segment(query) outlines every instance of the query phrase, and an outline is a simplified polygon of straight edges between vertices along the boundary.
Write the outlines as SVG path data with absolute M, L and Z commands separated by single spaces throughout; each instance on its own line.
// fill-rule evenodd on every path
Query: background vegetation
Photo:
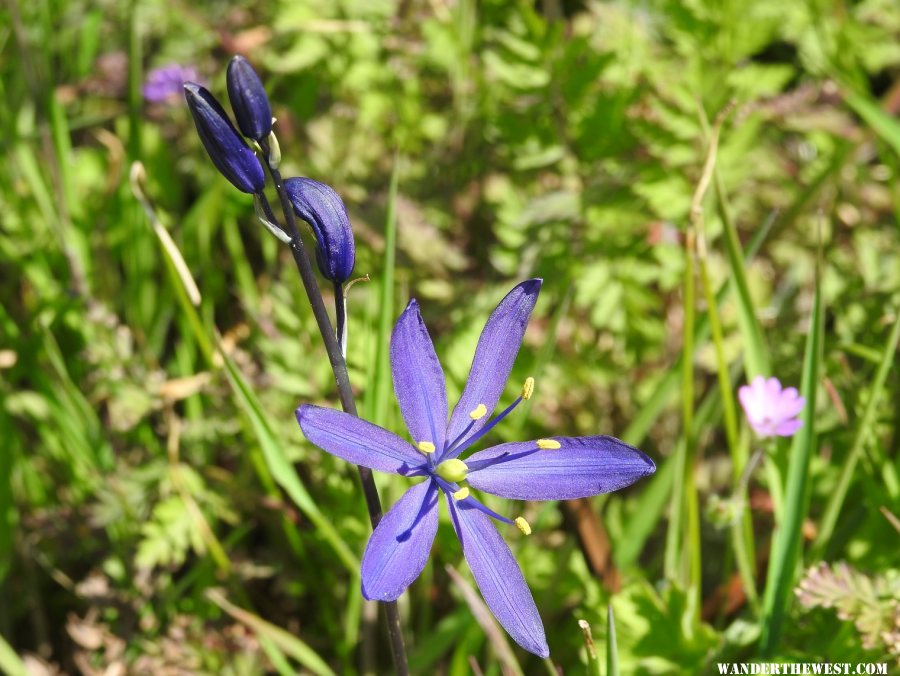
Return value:
M 148 104 L 139 91 L 148 69 L 174 62 L 194 66 L 221 97 L 227 58 L 241 52 L 254 63 L 270 90 L 287 175 L 306 175 L 332 184 L 346 200 L 357 237 L 359 282 L 350 292 L 350 372 L 367 417 L 402 432 L 386 366 L 386 335 L 410 294 L 419 298 L 454 395 L 461 389 L 483 319 L 506 290 L 525 276 L 542 276 L 544 288 L 510 383 L 510 393 L 530 374 L 539 383 L 531 407 L 497 429 L 500 440 L 551 435 L 613 433 L 646 451 L 660 466 L 656 476 L 620 493 L 580 503 L 528 505 L 532 537 L 506 532 L 546 623 L 552 662 L 546 665 L 479 626 L 459 545 L 443 516 L 431 563 L 401 602 L 411 662 L 416 673 L 581 672 L 591 659 L 577 620 L 588 622 L 602 659 L 612 603 L 622 673 L 701 673 L 720 660 L 751 660 L 763 651 L 782 660 L 897 661 L 900 657 L 898 561 L 900 374 L 894 368 L 900 318 L 900 6 L 892 0 L 645 0 L 641 2 L 473 0 L 277 0 L 268 3 L 165 0 L 10 0 L 0 8 L 0 278 L 0 671 L 43 673 L 380 673 L 391 669 L 385 641 L 360 597 L 357 562 L 370 530 L 354 469 L 304 442 L 292 413 L 301 401 L 336 405 L 333 381 L 288 253 L 254 218 L 251 201 L 218 176 L 199 144 L 183 101 Z M 811 401 L 804 433 L 771 447 L 743 493 L 739 477 L 757 443 L 735 407 L 735 388 L 759 372 L 802 388 Z M 201 298 L 193 305 L 128 181 L 133 160 L 146 167 L 145 191 L 196 280 Z M 713 121 L 728 104 L 711 185 L 691 219 L 691 205 L 710 147 Z M 401 478 L 377 477 L 387 506 L 406 486 Z

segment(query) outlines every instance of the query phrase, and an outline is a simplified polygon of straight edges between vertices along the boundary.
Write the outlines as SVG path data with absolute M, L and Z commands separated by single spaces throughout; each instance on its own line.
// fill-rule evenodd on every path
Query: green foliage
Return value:
M 509 384 L 508 401 L 528 375 L 537 378 L 536 396 L 495 433 L 498 441 L 562 434 L 614 434 L 640 447 L 658 462 L 658 474 L 629 490 L 592 500 L 586 522 L 571 505 L 490 503 L 504 514 L 521 507 L 535 529 L 528 540 L 506 532 L 546 623 L 552 662 L 573 673 L 590 663 L 577 619 L 594 628 L 597 656 L 616 654 L 620 673 L 701 673 L 719 659 L 753 660 L 776 615 L 785 631 L 770 647 L 775 658 L 873 660 L 896 654 L 889 626 L 898 567 L 895 522 L 900 510 L 897 343 L 900 326 L 900 156 L 895 93 L 900 70 L 900 8 L 891 0 L 570 2 L 349 0 L 200 3 L 13 0 L 0 8 L 0 142 L 6 159 L 0 173 L 0 670 L 22 672 L 21 659 L 142 673 L 176 667 L 200 673 L 384 672 L 390 658 L 360 594 L 357 568 L 370 528 L 354 469 L 307 444 L 292 417 L 300 401 L 336 406 L 333 379 L 288 254 L 254 219 L 252 203 L 218 176 L 201 149 L 184 105 L 142 102 L 139 91 L 147 69 L 173 62 L 192 64 L 223 95 L 225 55 L 240 50 L 257 66 L 271 94 L 286 175 L 307 175 L 335 186 L 350 208 L 362 281 L 349 291 L 349 374 L 366 416 L 402 433 L 385 351 L 392 321 L 411 295 L 418 297 L 447 374 L 450 400 L 461 390 L 483 319 L 515 279 L 541 275 L 545 286 Z M 502 664 L 444 567 L 464 568 L 450 524 L 442 521 L 431 563 L 401 603 L 414 672 L 498 673 Z M 759 446 L 743 422 L 734 425 L 723 395 L 760 372 L 813 394 L 804 435 L 776 446 L 739 492 L 739 464 Z M 672 552 L 693 554 L 701 566 L 687 587 L 665 576 L 666 525 L 687 518 L 679 456 L 688 441 L 697 501 L 696 547 L 674 528 Z M 702 265 L 689 267 L 684 247 L 691 202 L 703 169 L 712 121 L 731 102 L 703 212 L 706 251 Z M 756 576 L 756 593 L 774 595 L 761 617 L 742 592 L 735 559 L 740 542 L 756 553 L 757 573 L 773 565 L 778 589 Z M 128 180 L 132 160 L 142 161 L 157 222 L 149 221 Z M 407 482 L 378 476 L 383 503 L 393 503 Z M 615 609 L 616 651 L 606 650 L 607 607 Z M 726 530 L 716 519 L 716 504 L 735 507 Z M 525 674 L 543 667 L 529 655 L 515 654 Z M 685 342 L 685 298 L 697 316 Z M 179 258 L 200 290 L 193 300 Z

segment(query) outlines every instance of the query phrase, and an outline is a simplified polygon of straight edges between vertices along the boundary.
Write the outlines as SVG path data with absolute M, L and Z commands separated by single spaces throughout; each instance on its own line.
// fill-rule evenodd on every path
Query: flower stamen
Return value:
M 527 377 L 523 386 L 521 396 L 523 400 L 528 400 L 532 397 L 534 392 L 535 382 L 533 377 Z
M 487 409 L 484 403 L 480 403 L 474 410 L 470 412 L 470 418 L 474 421 L 480 420 L 482 418 L 487 414 Z
M 458 501 L 464 500 L 469 497 L 470 493 L 470 489 L 467 487 L 462 487 L 457 491 L 452 494 L 453 498 Z
M 557 441 L 552 439 L 538 439 L 536 443 L 539 449 L 544 450 L 556 450 L 561 448 L 561 444 Z
M 436 449 L 435 445 L 431 441 L 418 441 L 417 446 L 418 450 L 427 455 L 434 453 Z
M 530 535 L 532 531 L 529 523 L 525 518 L 520 516 L 513 521 L 520 531 L 525 535 Z

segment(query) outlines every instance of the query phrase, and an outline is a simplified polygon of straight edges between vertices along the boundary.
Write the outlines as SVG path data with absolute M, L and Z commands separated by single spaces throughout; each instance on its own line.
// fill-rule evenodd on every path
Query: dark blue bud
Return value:
M 319 268 L 324 277 L 336 283 L 343 283 L 351 276 L 355 261 L 355 248 L 353 235 L 346 209 L 340 196 L 328 185 L 305 177 L 285 179 L 284 185 L 295 212 L 298 216 L 309 223 L 313 230 L 317 241 L 317 260 Z
M 244 136 L 259 141 L 268 136 L 272 130 L 272 117 L 271 108 L 264 88 L 257 74 L 251 65 L 244 57 L 237 55 L 230 62 L 227 71 L 227 91 L 239 128 Z
M 262 192 L 265 184 L 265 177 L 262 166 L 255 154 L 237 132 L 219 102 L 203 87 L 194 83 L 184 83 L 185 97 L 202 143 L 217 169 L 237 188 L 245 193 L 256 194 Z

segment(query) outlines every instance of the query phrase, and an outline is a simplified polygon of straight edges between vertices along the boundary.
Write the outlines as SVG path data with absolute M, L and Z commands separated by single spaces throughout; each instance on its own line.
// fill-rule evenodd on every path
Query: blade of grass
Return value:
M 282 676 L 293 676 L 296 672 L 281 650 L 275 644 L 271 639 L 265 636 L 258 634 L 260 645 L 276 671 Z
M 391 382 L 388 345 L 394 319 L 394 277 L 397 231 L 397 223 L 396 206 L 399 182 L 400 164 L 399 157 L 395 156 L 388 196 L 385 230 L 385 248 L 383 256 L 384 264 L 381 281 L 377 336 L 374 361 L 375 365 L 366 399 L 366 419 L 380 425 L 387 425 L 388 407 L 391 396 Z
M 736 227 L 728 204 L 724 184 L 719 171 L 713 168 L 713 182 L 718 214 L 723 224 L 723 238 L 728 259 L 730 276 L 733 281 L 732 287 L 737 301 L 737 317 L 739 330 L 743 338 L 745 368 L 748 379 L 761 375 L 770 374 L 770 363 L 757 313 L 750 293 L 746 275 L 746 263 L 741 249 Z
M 300 639 L 286 631 L 250 612 L 236 606 L 226 599 L 220 590 L 211 587 L 205 591 L 206 597 L 230 616 L 247 626 L 260 636 L 270 640 L 282 651 L 293 658 L 312 673 L 322 676 L 335 676 L 335 673 L 313 649 Z
M 885 110 L 869 97 L 850 90 L 844 97 L 845 101 L 866 123 L 870 128 L 900 156 L 900 123 L 888 114 Z
M 0 671 L 11 676 L 28 676 L 28 671 L 25 664 L 3 637 L 4 636 L 0 635 Z
M 619 676 L 618 657 L 618 653 L 614 615 L 611 602 L 608 606 L 608 621 L 606 667 L 606 672 L 607 676 Z
M 874 427 L 874 421 L 877 408 L 885 389 L 885 383 L 891 367 L 895 362 L 895 356 L 900 335 L 900 308 L 897 307 L 895 320 L 885 344 L 877 370 L 850 449 L 841 468 L 838 482 L 827 503 L 812 550 L 815 556 L 820 556 L 832 535 L 858 462 L 866 443 Z
M 815 408 L 823 329 L 823 314 L 820 282 L 816 271 L 815 296 L 806 344 L 801 385 L 801 393 L 807 402 L 802 415 L 803 426 L 794 437 L 791 445 L 786 485 L 783 520 L 777 525 L 774 533 L 763 604 L 763 618 L 760 642 L 760 651 L 763 659 L 773 655 L 779 643 L 789 600 L 789 593 L 795 579 L 802 541 L 802 524 L 806 514 L 809 500 L 808 475 L 810 459 L 816 444 L 815 421 Z

